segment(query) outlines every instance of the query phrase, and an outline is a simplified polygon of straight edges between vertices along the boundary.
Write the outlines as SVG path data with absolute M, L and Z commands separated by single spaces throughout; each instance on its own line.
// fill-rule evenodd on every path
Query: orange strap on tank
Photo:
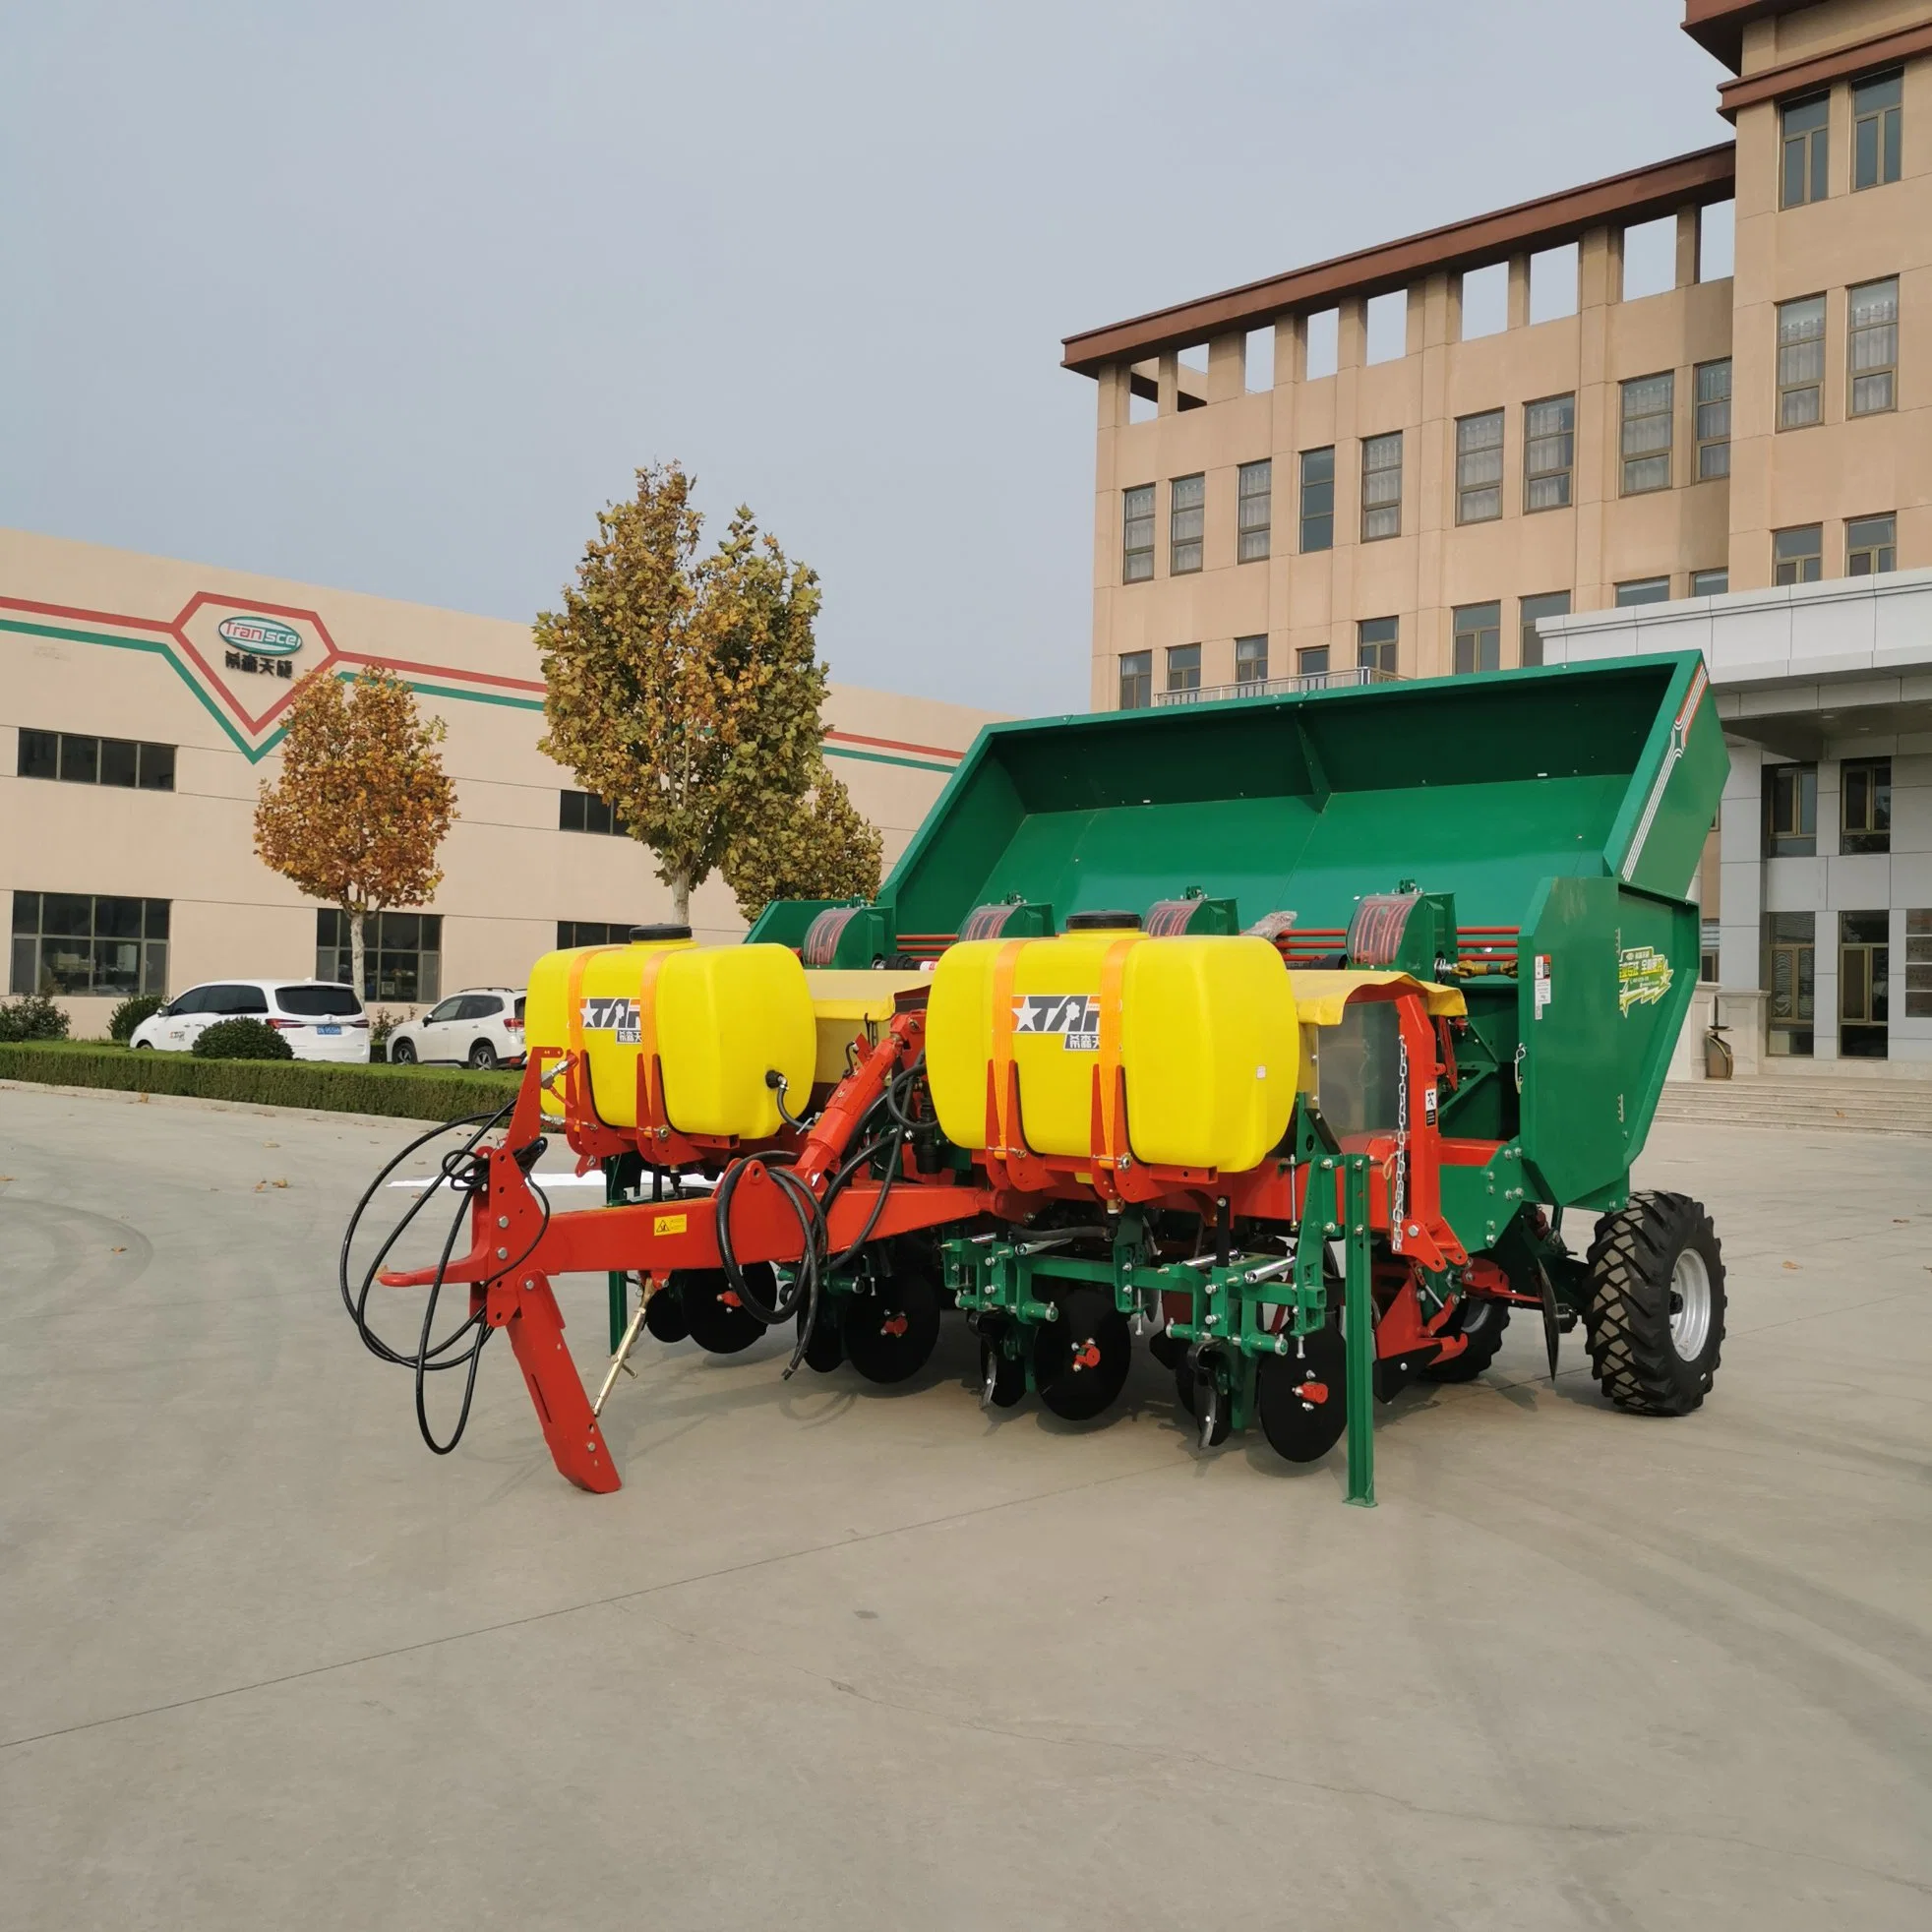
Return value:
M 1016 939 L 1003 942 L 994 962 L 992 985 L 993 1005 L 991 1065 L 998 1145 L 994 1151 L 1003 1156 L 1018 1151 L 1017 1124 L 1010 1117 L 1010 1103 L 1013 1093 L 1013 987 L 1019 957 L 1028 940 Z
M 657 979 L 664 963 L 677 947 L 650 952 L 643 961 L 637 996 L 639 1037 L 637 1128 L 669 1126 L 664 1097 L 659 1087 L 659 1039 L 655 999 Z
M 581 988 L 587 965 L 594 956 L 628 950 L 627 946 L 607 945 L 582 949 L 572 960 L 567 979 L 566 1001 L 566 1022 L 568 1047 L 573 1057 L 586 1104 L 594 1115 L 595 1105 L 585 1050 Z
M 1139 936 L 1110 944 L 1102 959 L 1098 998 L 1099 1012 L 1097 1078 L 1099 1084 L 1101 1144 L 1094 1152 L 1114 1166 L 1128 1152 L 1126 1124 L 1121 1117 L 1122 987 L 1127 954 L 1138 940 Z

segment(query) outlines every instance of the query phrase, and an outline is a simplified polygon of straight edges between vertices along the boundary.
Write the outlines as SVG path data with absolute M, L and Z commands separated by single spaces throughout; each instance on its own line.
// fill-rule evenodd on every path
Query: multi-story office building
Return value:
M 1932 566 L 1932 0 L 1687 0 L 1684 30 L 1727 69 L 1717 97 L 1735 139 L 1615 177 L 1068 337 L 1064 366 L 1094 378 L 1098 393 L 1092 678 L 1099 707 L 1206 701 L 1307 682 L 1485 673 L 1542 661 L 1545 621 L 1723 597 Z M 1902 1058 L 1874 1011 L 1932 1020 L 1932 957 L 1909 983 L 1907 931 L 1932 918 L 1932 879 L 1900 863 L 1875 904 L 1810 906 L 1815 935 L 1842 924 L 1860 957 L 1845 969 L 1830 938 L 1801 995 L 1790 909 L 1756 907 L 1749 940 L 1720 900 L 1747 837 L 1764 861 L 1826 851 L 1876 858 L 1879 825 L 1817 827 L 1819 799 L 1873 815 L 1901 789 L 1932 781 L 1932 747 L 1916 680 L 1932 674 L 1932 634 L 1894 640 L 1895 707 L 1859 699 L 1855 738 L 1841 740 L 1816 687 L 1868 670 L 1853 639 L 1775 676 L 1763 652 L 1731 716 L 1762 794 L 1727 799 L 1727 830 L 1703 871 L 1713 973 L 1771 996 L 1766 1047 L 1775 1057 Z M 1803 729 L 1743 734 L 1742 717 L 1775 714 L 1788 696 Z M 1821 986 L 1838 998 L 1866 984 L 1862 1017 L 1816 1011 Z M 1870 628 L 1871 599 L 1819 602 Z

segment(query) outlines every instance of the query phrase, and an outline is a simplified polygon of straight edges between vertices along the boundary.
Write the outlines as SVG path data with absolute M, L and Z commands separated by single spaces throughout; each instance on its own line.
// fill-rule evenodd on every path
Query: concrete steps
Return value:
M 1908 1133 L 1932 1136 L 1932 1080 L 1783 1078 L 1759 1078 L 1728 1081 L 1666 1082 L 1656 1113 L 1658 1120 L 1720 1125 L 1744 1125 L 1799 1129 Z

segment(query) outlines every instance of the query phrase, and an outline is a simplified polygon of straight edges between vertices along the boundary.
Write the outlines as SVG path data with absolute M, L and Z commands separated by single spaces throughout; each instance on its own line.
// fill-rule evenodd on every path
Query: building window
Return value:
M 1696 370 L 1696 476 L 1699 481 L 1726 477 L 1730 474 L 1731 394 L 1732 362 L 1728 358 L 1699 365 Z
M 17 776 L 121 787 L 172 791 L 175 785 L 175 746 L 22 728 L 18 735 Z
M 1333 546 L 1335 456 L 1333 446 L 1300 453 L 1300 549 L 1303 554 L 1329 550 Z
M 1905 959 L 1904 1015 L 1908 1018 L 1932 1018 L 1932 909 L 1910 909 L 1905 912 Z
M 1690 594 L 1694 597 L 1705 597 L 1728 594 L 1728 568 L 1721 568 L 1692 573 Z
M 1204 474 L 1197 474 L 1173 479 L 1171 490 L 1170 574 L 1196 574 L 1203 566 L 1204 499 Z
M 1522 598 L 1519 605 L 1520 629 L 1520 663 L 1525 666 L 1538 666 L 1543 664 L 1542 642 L 1537 626 L 1541 619 L 1568 615 L 1571 610 L 1571 594 L 1566 591 Z
M 1899 282 L 1896 277 L 1852 287 L 1849 292 L 1849 414 L 1856 416 L 1895 409 L 1898 349 Z
M 1265 683 L 1268 677 L 1269 653 L 1267 635 L 1238 636 L 1235 641 L 1236 680 L 1238 685 Z
M 1774 532 L 1774 574 L 1776 585 L 1786 585 L 1818 581 L 1822 576 L 1822 525 L 1813 524 Z
M 1148 649 L 1119 655 L 1119 709 L 1126 710 L 1149 708 L 1152 702 L 1152 653 Z
M 1615 587 L 1615 605 L 1620 608 L 1639 606 L 1668 601 L 1670 596 L 1670 580 L 1668 575 L 1619 582 Z
M 1456 608 L 1454 615 L 1454 669 L 1459 676 L 1500 669 L 1500 604 L 1495 602 Z
M 1814 764 L 1782 763 L 1764 767 L 1765 848 L 1766 857 L 1814 857 L 1816 853 L 1816 818 L 1817 773 Z
M 1395 537 L 1400 535 L 1403 456 L 1403 436 L 1402 431 L 1365 439 L 1362 445 L 1362 469 L 1361 528 L 1363 541 Z
M 1782 207 L 1791 208 L 1827 199 L 1829 181 L 1829 94 L 1786 105 L 1781 112 Z
M 1719 920 L 1705 919 L 1700 922 L 1700 981 L 1706 984 L 1716 985 L 1721 983 L 1721 929 Z
M 1896 570 L 1896 515 L 1889 514 L 1852 519 L 1846 523 L 1847 575 L 1884 574 Z
M 1847 911 L 1840 913 L 1840 1057 L 1887 1057 L 1889 1003 L 1889 913 L 1883 910 Z
M 1525 507 L 1529 513 L 1565 507 L 1571 504 L 1574 458 L 1575 397 L 1569 394 L 1527 404 L 1525 412 Z
M 1503 470 L 1503 411 L 1497 410 L 1457 420 L 1457 522 L 1472 523 L 1500 518 Z
M 1621 383 L 1621 422 L 1622 495 L 1631 495 L 1669 488 L 1671 482 L 1674 395 L 1673 371 Z
M 1852 107 L 1854 122 L 1853 158 L 1853 189 L 1861 190 L 1898 181 L 1901 175 L 1902 73 L 1898 71 L 1860 83 L 1853 91 Z
M 1892 763 L 1890 758 L 1844 761 L 1841 767 L 1841 853 L 1850 855 L 1884 854 L 1890 851 L 1892 789 Z
M 165 900 L 17 890 L 13 893 L 11 990 L 13 994 L 125 997 L 139 994 L 165 995 L 170 903 Z
M 626 828 L 616 819 L 613 808 L 595 795 L 580 791 L 565 790 L 560 793 L 560 830 L 621 836 L 626 835 Z
M 1238 481 L 1238 562 L 1268 560 L 1271 547 L 1272 461 L 1263 460 L 1239 465 Z
M 1778 305 L 1778 428 L 1783 430 L 1814 425 L 1822 419 L 1822 387 L 1826 318 L 1826 297 L 1818 295 Z
M 1398 674 L 1399 620 L 1396 616 L 1360 621 L 1358 626 L 1358 666 L 1365 671 L 1393 676 Z
M 384 911 L 365 919 L 365 985 L 359 990 L 365 1000 L 430 1004 L 440 998 L 441 915 Z M 353 985 L 350 920 L 336 908 L 318 911 L 316 976 L 319 980 Z
M 1197 691 L 1200 687 L 1201 646 L 1197 643 L 1169 647 L 1167 654 L 1167 691 L 1171 693 Z
M 1766 918 L 1768 1052 L 1781 1057 L 1811 1057 L 1814 1047 L 1815 944 L 1815 915 L 1811 913 L 1773 913 Z
M 1126 489 L 1123 493 L 1123 582 L 1151 580 L 1154 574 L 1154 542 L 1155 487 L 1149 484 Z
M 1330 651 L 1327 645 L 1302 648 L 1297 652 L 1297 670 L 1299 677 L 1304 679 L 1325 678 L 1330 668 Z
M 559 921 L 557 927 L 557 949 L 564 950 L 590 946 L 621 945 L 629 943 L 631 923 L 613 924 L 606 923 Z

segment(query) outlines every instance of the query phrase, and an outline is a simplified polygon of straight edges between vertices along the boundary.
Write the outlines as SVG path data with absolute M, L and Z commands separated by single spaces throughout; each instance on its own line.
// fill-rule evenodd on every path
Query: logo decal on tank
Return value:
M 639 1016 L 636 1001 L 627 996 L 614 997 L 584 997 L 580 1002 L 582 1029 L 586 1031 L 612 1031 L 617 1045 L 640 1045 Z
M 1013 1030 L 1015 1035 L 1060 1035 L 1067 1051 L 1097 1052 L 1100 1015 L 1099 1001 L 1087 994 L 1017 996 L 1012 1000 Z

